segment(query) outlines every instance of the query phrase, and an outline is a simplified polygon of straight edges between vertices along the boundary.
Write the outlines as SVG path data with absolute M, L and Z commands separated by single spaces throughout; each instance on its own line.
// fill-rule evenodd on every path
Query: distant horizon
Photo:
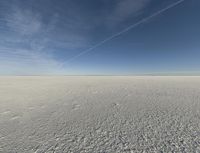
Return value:
M 170 72 L 172 73 L 168 72 L 164 72 L 162 73 L 156 72 L 158 73 L 154 72 L 156 73 L 142 73 L 126 74 L 41 74 L 43 75 L 39 74 L 34 74 L 26 75 L 28 74 L 20 75 L 4 75 L 0 74 L 0 76 L 200 76 L 200 72 Z

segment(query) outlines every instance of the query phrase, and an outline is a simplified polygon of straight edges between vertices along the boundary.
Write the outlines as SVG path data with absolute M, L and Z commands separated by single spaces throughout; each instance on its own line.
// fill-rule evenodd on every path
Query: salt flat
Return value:
M 133 77 L 123 76 L 114 77 L 114 76 L 98 76 L 44 77 L 38 77 L 0 77 L 0 152 L 5 153 L 105 153 L 124 153 L 147 152 L 181 152 L 185 153 L 194 152 L 200 152 L 200 77 L 166 77 L 146 76 L 142 77 L 138 76 Z

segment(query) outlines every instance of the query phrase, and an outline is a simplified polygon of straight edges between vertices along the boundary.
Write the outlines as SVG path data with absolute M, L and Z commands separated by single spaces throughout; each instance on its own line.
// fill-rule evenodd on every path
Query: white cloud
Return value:
M 0 73 L 3 74 L 47 74 L 54 73 L 57 71 L 61 71 L 60 62 L 52 56 L 51 52 L 46 49 L 50 38 L 46 37 L 46 34 L 55 28 L 55 20 L 56 16 L 51 18 L 50 22 L 47 26 L 43 23 L 42 18 L 39 13 L 34 12 L 29 9 L 23 9 L 20 7 L 15 6 L 7 9 L 9 9 L 8 13 L 4 15 L 4 19 L 6 22 L 8 28 L 5 34 L 0 37 Z
M 25 35 L 32 35 L 38 33 L 42 29 L 42 25 L 41 18 L 38 13 L 33 12 L 30 10 L 23 10 L 16 7 L 12 9 L 11 10 L 11 11 L 6 17 L 7 24 L 11 31 L 14 31 L 18 33 L 18 34 Z
M 111 14 L 108 18 L 110 24 L 112 25 L 119 24 L 119 23 L 124 21 L 130 17 L 135 16 L 139 15 L 137 14 L 139 13 L 149 4 L 150 0 L 118 0 Z

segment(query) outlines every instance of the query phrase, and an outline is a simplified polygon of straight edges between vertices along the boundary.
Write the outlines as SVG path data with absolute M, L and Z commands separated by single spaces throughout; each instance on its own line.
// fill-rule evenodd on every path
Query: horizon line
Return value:
M 146 73 L 130 74 L 34 74 L 36 75 L 32 74 L 27 74 L 11 75 L 6 75 L 0 74 L 0 77 L 6 77 L 6 76 L 10 77 L 14 76 L 13 77 L 17 76 L 15 77 L 20 76 L 42 76 L 40 77 L 45 76 L 43 77 L 48 76 L 46 77 L 50 76 L 48 77 L 59 76 L 61 77 L 64 76 L 62 77 L 67 76 L 76 76 L 74 77 L 79 76 L 200 76 L 200 72 L 198 73 Z

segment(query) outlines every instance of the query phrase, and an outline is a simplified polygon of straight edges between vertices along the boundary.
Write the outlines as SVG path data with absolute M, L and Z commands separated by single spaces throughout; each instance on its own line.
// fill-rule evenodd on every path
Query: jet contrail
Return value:
M 66 64 L 71 62 L 72 61 L 85 54 L 92 51 L 96 48 L 113 39 L 116 37 L 121 35 L 142 24 L 146 22 L 152 18 L 153 18 L 170 9 L 185 1 L 186 0 L 180 0 L 176 2 L 172 4 L 171 4 L 165 8 L 162 9 L 143 19 L 134 24 L 133 24 L 119 32 L 107 38 L 93 46 L 86 50 L 81 52 L 73 57 L 69 59 L 63 63 L 62 62 L 62 66 Z

